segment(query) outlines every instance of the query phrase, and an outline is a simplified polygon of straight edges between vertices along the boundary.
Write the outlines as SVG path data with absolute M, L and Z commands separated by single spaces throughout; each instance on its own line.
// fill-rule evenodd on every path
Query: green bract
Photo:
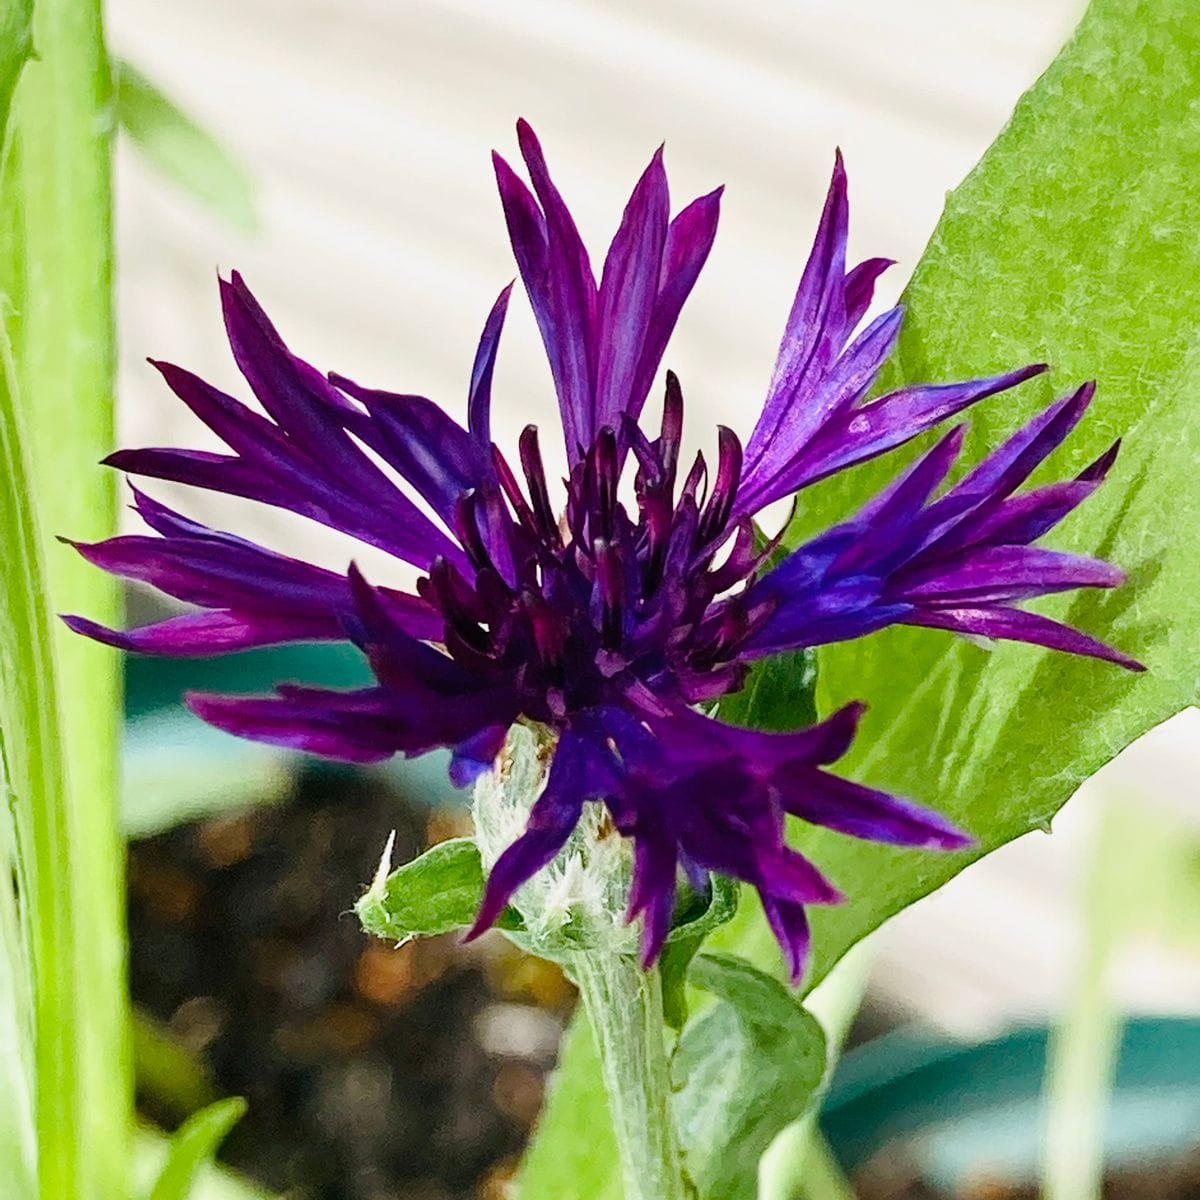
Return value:
M 379 875 L 355 906 L 355 912 L 365 929 L 376 936 L 402 942 L 413 937 L 432 936 L 468 927 L 473 920 L 483 893 L 483 878 L 479 851 L 473 840 L 461 838 L 439 843 L 418 858 L 386 875 L 386 868 L 391 850 L 391 840 L 386 848 Z

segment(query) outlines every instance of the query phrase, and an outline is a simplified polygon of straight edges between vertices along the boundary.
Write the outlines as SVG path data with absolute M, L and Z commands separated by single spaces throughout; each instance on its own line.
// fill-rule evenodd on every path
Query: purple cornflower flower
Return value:
M 232 352 L 265 416 L 174 365 L 156 363 L 171 389 L 228 445 L 229 454 L 157 448 L 116 452 L 107 462 L 125 471 L 246 497 L 305 515 L 386 551 L 423 571 L 415 596 L 370 584 L 353 564 L 345 574 L 322 569 L 189 520 L 134 488 L 135 507 L 156 536 L 123 536 L 78 548 L 94 564 L 197 606 L 198 611 L 124 633 L 68 616 L 72 628 L 125 650 L 191 656 L 295 641 L 350 640 L 365 653 L 376 684 L 350 693 L 282 684 L 271 697 L 190 696 L 190 707 L 213 725 L 246 737 L 358 763 L 450 746 L 453 779 L 465 785 L 492 765 L 514 720 L 539 721 L 558 735 L 547 783 L 524 832 L 495 863 L 474 933 L 490 925 L 515 890 L 557 854 L 589 801 L 602 801 L 635 850 L 629 917 L 643 916 L 643 959 L 653 961 L 669 931 L 680 870 L 700 889 L 713 871 L 753 884 L 796 978 L 808 954 L 807 905 L 838 902 L 837 890 L 783 838 L 786 813 L 862 839 L 950 850 L 970 840 L 936 813 L 826 772 L 850 745 L 862 707 L 853 704 L 807 730 L 773 734 L 732 727 L 696 710 L 741 686 L 749 663 L 763 655 L 844 640 L 899 622 L 1030 642 L 1137 667 L 1132 660 L 1074 629 L 1014 607 L 1015 601 L 1075 587 L 1118 585 L 1122 574 L 1108 563 L 1031 546 L 1102 482 L 1116 446 L 1075 479 L 1013 494 L 1085 412 L 1092 384 L 1049 407 L 940 497 L 931 499 L 956 459 L 962 431 L 956 428 L 857 515 L 772 564 L 751 520 L 766 504 L 911 440 L 958 411 L 1046 369 L 1039 364 L 975 382 L 908 387 L 865 400 L 898 335 L 903 310 L 894 307 L 859 330 L 884 258 L 846 269 L 847 183 L 839 155 L 818 231 L 784 334 L 764 409 L 745 447 L 724 427 L 711 480 L 703 454 L 684 473 L 679 463 L 683 405 L 679 382 L 668 372 L 661 425 L 653 437 L 638 422 L 678 315 L 708 255 L 717 225 L 720 190 L 695 200 L 672 219 L 660 151 L 635 186 L 598 281 L 531 128 L 517 126 L 532 191 L 499 155 L 494 164 L 514 254 L 542 334 L 561 409 L 569 467 L 563 516 L 552 502 L 534 426 L 521 433 L 516 471 L 490 440 L 490 384 L 510 289 L 502 291 L 485 324 L 470 380 L 466 429 L 426 398 L 375 390 L 318 370 L 291 354 L 237 273 L 220 287 Z M 428 516 L 362 448 L 386 461 L 428 506 Z M 626 466 L 633 475 L 634 508 L 618 492 Z

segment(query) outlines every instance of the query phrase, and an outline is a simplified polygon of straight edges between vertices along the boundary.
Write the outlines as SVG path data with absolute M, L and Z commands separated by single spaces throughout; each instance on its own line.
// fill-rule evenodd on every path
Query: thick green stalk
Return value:
M 114 337 L 111 162 L 113 122 L 112 88 L 99 0 L 38 0 L 34 21 L 35 61 L 28 66 L 18 93 L 10 207 L 20 233 L 16 246 L 13 346 L 38 524 L 45 539 L 50 612 L 85 610 L 101 620 L 117 619 L 117 589 L 51 537 L 60 533 L 87 540 L 108 536 L 115 526 L 115 490 L 96 464 L 113 446 Z M 58 743 L 66 779 L 53 812 L 40 813 L 33 850 L 38 878 L 34 894 L 39 1168 L 41 1194 L 59 1200 L 118 1200 L 127 1193 L 128 1139 L 131 1120 L 122 899 L 122 849 L 116 822 L 116 758 L 120 711 L 117 658 L 58 627 L 53 636 L 59 693 Z
M 596 1042 L 623 1170 L 625 1200 L 690 1200 L 692 1193 L 683 1176 L 682 1163 L 672 1112 L 669 1070 L 664 1041 L 664 1022 L 659 972 L 642 970 L 633 956 L 599 951 L 573 955 L 568 967 L 578 986 Z

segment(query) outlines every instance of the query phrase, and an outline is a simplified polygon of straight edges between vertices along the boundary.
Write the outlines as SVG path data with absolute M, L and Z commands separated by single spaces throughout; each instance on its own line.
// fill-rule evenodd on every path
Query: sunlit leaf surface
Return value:
M 991 651 L 934 632 L 897 630 L 821 654 L 823 707 L 861 696 L 872 705 L 846 765 L 855 776 L 935 805 L 977 835 L 982 853 L 1047 822 L 1082 782 L 1142 733 L 1196 700 L 1200 678 L 1200 478 L 1200 193 L 1186 183 L 1200 171 L 1200 31 L 1190 6 L 1170 1 L 1099 0 L 1064 53 L 1020 105 L 1008 128 L 972 175 L 955 193 L 908 290 L 909 318 L 894 366 L 897 378 L 947 378 L 996 364 L 1043 359 L 1055 366 L 1050 383 L 1022 388 L 1001 403 L 985 403 L 972 417 L 968 453 L 976 458 L 1055 394 L 1088 377 L 1100 383 L 1094 408 L 1050 467 L 1060 477 L 1083 468 L 1118 436 L 1125 442 L 1110 481 L 1053 536 L 1056 547 L 1100 553 L 1128 571 L 1128 585 L 1111 593 L 1085 593 L 1045 610 L 1119 645 L 1150 667 L 1144 675 L 1022 646 L 1000 645 Z M 971 855 L 945 856 L 887 850 L 813 832 L 804 844 L 852 898 L 848 905 L 815 913 L 815 980 L 855 941 L 968 864 Z M 821 498 L 840 509 L 855 504 L 883 469 L 857 474 Z

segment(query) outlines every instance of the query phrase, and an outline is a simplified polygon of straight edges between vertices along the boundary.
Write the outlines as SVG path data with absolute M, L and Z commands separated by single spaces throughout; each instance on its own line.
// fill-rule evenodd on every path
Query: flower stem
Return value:
M 692 1200 L 694 1192 L 685 1179 L 671 1106 L 671 1090 L 664 1036 L 663 1003 L 658 971 L 643 971 L 632 956 L 594 951 L 574 954 L 568 967 L 578 986 L 595 1037 L 623 1171 L 626 1200 Z

